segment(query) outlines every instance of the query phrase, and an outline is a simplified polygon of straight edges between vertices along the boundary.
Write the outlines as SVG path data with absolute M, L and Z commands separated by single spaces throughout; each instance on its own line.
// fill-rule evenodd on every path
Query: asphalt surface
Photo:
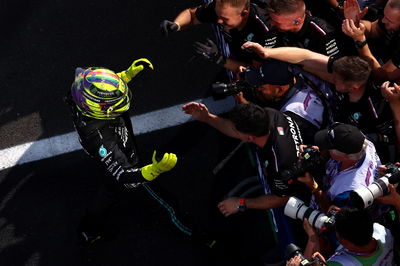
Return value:
M 198 121 L 138 136 L 137 140 L 142 164 L 149 163 L 153 149 L 177 153 L 179 161 L 173 171 L 164 174 L 149 185 L 156 193 L 174 208 L 177 218 L 192 230 L 192 236 L 187 235 L 174 226 L 167 211 L 142 188 L 126 192 L 121 203 L 110 218 L 112 226 L 119 229 L 119 234 L 113 239 L 98 243 L 88 248 L 82 248 L 77 241 L 76 228 L 88 202 L 98 186 L 101 170 L 82 150 L 47 159 L 10 168 L 0 172 L 0 266 L 36 265 L 261 265 L 260 258 L 275 245 L 268 221 L 267 213 L 263 211 L 250 211 L 224 218 L 215 206 L 240 181 L 255 174 L 249 159 L 249 147 L 245 144 L 215 176 L 211 171 L 239 144 Z M 194 57 L 191 46 L 194 41 L 203 40 L 213 33 L 207 24 L 171 35 L 167 40 L 159 35 L 159 24 L 164 19 L 172 19 L 179 11 L 199 3 L 190 1 L 71 1 L 50 0 L 36 1 L 7 1 L 0 2 L 1 41 L 0 79 L 1 83 L 0 112 L 0 150 L 24 143 L 74 131 L 63 97 L 73 79 L 74 69 L 79 66 L 103 66 L 118 71 L 127 68 L 134 59 L 145 57 L 153 62 L 156 71 L 146 71 L 128 85 L 133 90 L 134 102 L 129 114 L 136 115 L 210 96 L 210 84 L 222 75 L 219 67 Z

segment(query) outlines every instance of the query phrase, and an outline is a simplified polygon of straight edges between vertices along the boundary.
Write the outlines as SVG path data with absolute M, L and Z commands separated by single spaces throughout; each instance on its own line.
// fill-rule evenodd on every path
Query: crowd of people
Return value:
M 278 232 L 292 232 L 296 238 L 280 236 L 279 245 L 288 245 L 288 239 L 295 239 L 304 251 L 304 257 L 286 258 L 288 265 L 304 265 L 303 258 L 330 265 L 391 265 L 398 263 L 400 195 L 393 184 L 389 184 L 385 196 L 377 198 L 372 206 L 364 210 L 356 206 L 351 197 L 352 191 L 368 186 L 386 173 L 384 165 L 399 162 L 400 146 L 400 86 L 396 84 L 400 79 L 400 0 L 347 0 L 343 2 L 334 0 L 319 1 L 289 0 L 210 0 L 198 6 L 181 11 L 175 18 L 161 22 L 161 31 L 167 37 L 197 24 L 211 23 L 215 34 L 193 44 L 194 51 L 198 56 L 221 66 L 227 72 L 225 82 L 240 85 L 240 90 L 232 93 L 238 104 L 224 116 L 213 115 L 203 103 L 191 102 L 184 105 L 182 110 L 197 120 L 208 124 L 226 135 L 252 144 L 261 183 L 265 194 L 254 197 L 230 197 L 217 204 L 222 215 L 229 216 L 247 209 L 263 209 L 272 211 Z M 130 119 L 127 115 L 131 98 L 127 83 L 144 69 L 153 69 L 152 63 L 146 59 L 138 59 L 126 70 L 119 73 L 103 68 L 77 69 L 74 82 L 67 98 L 82 145 L 88 153 L 104 167 L 108 175 L 81 223 L 79 231 L 84 241 L 93 242 L 100 238 L 106 226 L 102 222 L 122 188 L 133 188 L 152 180 L 162 173 L 171 170 L 177 162 L 177 155 L 168 152 L 158 159 L 155 151 L 151 164 L 140 168 Z M 335 234 L 328 235 L 312 227 L 306 218 L 303 223 L 305 240 L 291 219 L 281 214 L 291 196 L 300 198 L 314 209 L 326 213 L 335 210 Z M 305 159 L 303 150 L 311 147 L 321 159 L 316 165 L 288 179 L 282 173 Z

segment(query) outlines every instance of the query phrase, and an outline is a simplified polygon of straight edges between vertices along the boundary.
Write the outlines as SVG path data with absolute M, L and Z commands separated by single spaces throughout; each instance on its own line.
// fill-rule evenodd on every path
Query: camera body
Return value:
M 302 220 L 307 219 L 311 226 L 318 229 L 323 230 L 331 230 L 334 226 L 335 220 L 335 216 L 336 212 L 332 212 L 332 216 L 328 216 L 321 212 L 305 205 L 305 203 L 299 199 L 295 197 L 290 197 L 284 208 L 284 214 L 294 219 L 298 219 Z
M 386 173 L 384 176 L 370 184 L 368 187 L 362 187 L 350 192 L 350 198 L 352 202 L 355 207 L 364 209 L 370 206 L 373 202 L 375 198 L 387 195 L 390 193 L 388 185 L 391 184 L 398 184 L 400 181 L 400 167 L 396 166 L 393 164 L 386 164 L 386 169 L 387 167 Z
M 304 256 L 299 247 L 292 243 L 291 243 L 286 246 L 285 255 L 286 260 L 288 261 L 292 258 L 296 256 L 299 256 L 301 259 L 299 265 L 312 265 L 315 263 L 324 264 L 317 258 L 315 258 L 311 260 L 311 261 L 304 257 Z
M 241 81 L 229 83 L 217 82 L 212 84 L 212 95 L 215 100 L 218 100 L 223 99 L 229 96 L 236 94 L 245 90 L 250 90 L 255 87 L 251 85 L 250 84 L 243 80 Z
M 323 162 L 323 160 L 321 156 L 319 151 L 314 149 L 310 147 L 308 147 L 303 151 L 302 155 L 303 159 L 300 160 L 294 165 L 288 169 L 282 171 L 280 175 L 281 175 L 281 180 L 287 184 L 289 185 L 294 182 L 294 180 L 298 177 L 303 175 L 307 172 L 315 168 Z

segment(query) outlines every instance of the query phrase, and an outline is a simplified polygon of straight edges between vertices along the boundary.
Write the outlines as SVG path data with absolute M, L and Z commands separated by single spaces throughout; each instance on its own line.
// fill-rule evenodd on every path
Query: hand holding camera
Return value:
M 354 205 L 359 208 L 365 208 L 369 207 L 373 203 L 376 198 L 390 194 L 389 184 L 398 184 L 400 181 L 400 167 L 393 164 L 386 164 L 386 174 L 382 177 L 376 181 L 375 181 L 367 187 L 362 187 L 351 192 L 350 193 L 350 198 Z
M 307 219 L 309 223 L 312 227 L 323 231 L 331 229 L 334 227 L 335 220 L 335 216 L 336 212 L 331 212 L 329 216 L 317 210 L 315 210 L 305 205 L 305 203 L 299 199 L 295 197 L 290 197 L 284 208 L 284 214 L 294 219 L 300 219 L 302 220 Z
M 299 177 L 304 178 L 299 180 L 299 181 L 303 180 L 306 185 L 310 187 L 314 187 L 314 180 L 310 174 L 306 175 L 306 173 L 315 168 L 319 166 L 323 161 L 322 156 L 321 158 L 320 152 L 312 147 L 306 147 L 301 155 L 302 159 L 300 160 L 294 165 L 292 167 L 281 172 L 281 179 L 289 185 L 292 183 Z
M 305 258 L 300 248 L 294 244 L 292 243 L 286 246 L 285 255 L 286 259 L 288 262 L 287 266 L 290 265 L 316 265 L 314 264 L 327 265 L 324 261 L 319 259 L 318 257 L 315 257 L 311 260 L 307 260 L 309 259 Z

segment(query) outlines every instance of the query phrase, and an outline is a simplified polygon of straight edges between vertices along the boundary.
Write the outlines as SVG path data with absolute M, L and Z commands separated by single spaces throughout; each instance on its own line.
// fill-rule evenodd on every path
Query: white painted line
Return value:
M 76 132 L 69 133 L 19 145 L 1 150 L 0 170 L 2 170 L 18 165 L 52 157 L 82 149 Z M 139 115 L 131 117 L 132 122 L 135 135 L 138 135 L 175 126 L 189 122 L 194 119 L 190 115 L 186 115 L 181 109 L 183 104 L 179 104 L 174 106 Z M 226 99 L 221 101 L 215 101 L 211 97 L 194 101 L 201 102 L 207 105 L 210 112 L 218 114 L 230 110 L 234 105 L 234 101 L 231 96 Z

